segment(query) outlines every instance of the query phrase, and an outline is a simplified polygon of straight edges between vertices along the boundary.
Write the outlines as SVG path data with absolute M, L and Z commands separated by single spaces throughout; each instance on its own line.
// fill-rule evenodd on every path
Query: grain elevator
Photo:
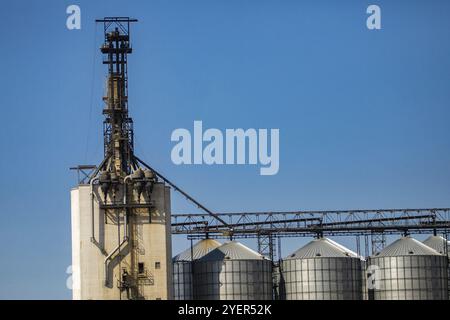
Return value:
M 171 234 L 170 230 L 171 212 L 170 187 L 159 179 L 155 171 L 134 155 L 133 121 L 128 114 L 128 80 L 127 71 L 128 55 L 132 53 L 130 41 L 130 25 L 137 20 L 121 17 L 109 17 L 96 21 L 103 24 L 105 39 L 100 49 L 104 57 L 103 64 L 107 66 L 107 90 L 103 99 L 104 105 L 103 112 L 104 158 L 100 164 L 92 168 L 92 173 L 71 190 L 72 257 L 73 283 L 73 299 L 79 300 L 98 299 L 172 299 L 172 287 Z

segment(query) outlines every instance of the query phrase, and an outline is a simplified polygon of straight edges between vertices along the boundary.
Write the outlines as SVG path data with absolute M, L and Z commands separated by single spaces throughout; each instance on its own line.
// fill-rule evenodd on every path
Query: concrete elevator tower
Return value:
M 73 299 L 172 299 L 172 274 L 170 214 L 170 187 L 160 180 L 156 172 L 134 155 L 133 122 L 128 113 L 128 82 L 127 71 L 128 55 L 132 53 L 130 41 L 130 24 L 138 20 L 121 17 L 108 17 L 95 22 L 103 23 L 105 39 L 100 49 L 104 56 L 103 64 L 107 65 L 107 94 L 103 97 L 104 105 L 103 114 L 105 118 L 103 125 L 104 145 L 104 158 L 100 165 L 93 167 L 92 173 L 71 190 L 72 258 Z M 78 166 L 81 170 L 87 166 Z

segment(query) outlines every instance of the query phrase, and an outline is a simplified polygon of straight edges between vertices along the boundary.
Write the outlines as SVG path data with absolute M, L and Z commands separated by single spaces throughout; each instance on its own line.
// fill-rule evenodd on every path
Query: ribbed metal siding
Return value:
M 322 258 L 289 259 L 282 262 L 282 277 L 280 285 L 282 292 L 282 298 L 288 300 L 363 300 L 363 261 L 357 258 L 322 257 Z
M 360 272 L 362 284 L 361 283 L 362 291 L 362 299 L 365 300 L 369 300 L 368 287 L 367 275 L 366 271 L 367 265 L 367 261 L 363 260 L 361 260 L 361 270 Z
M 450 256 L 449 250 L 450 246 L 450 242 L 446 239 L 442 237 L 438 236 L 431 236 L 423 242 L 425 245 L 429 246 L 437 251 L 442 254 L 447 255 L 450 260 Z M 449 292 L 448 294 L 450 300 L 450 261 L 449 259 L 448 261 L 448 266 L 447 270 L 448 278 L 448 288 Z
M 444 256 L 419 256 L 414 256 L 380 257 L 370 258 L 370 264 L 379 267 L 379 276 L 380 280 L 376 282 L 378 287 L 374 289 L 374 300 L 437 300 L 448 299 L 447 278 L 448 280 L 447 269 L 447 258 Z
M 173 278 L 174 300 L 191 300 L 194 298 L 193 294 L 192 271 L 192 263 L 189 261 L 179 261 L 177 262 L 173 262 Z
M 200 300 L 268 300 L 272 299 L 272 265 L 271 261 L 265 260 L 232 260 L 230 261 L 195 261 L 193 265 L 194 267 L 194 298 Z

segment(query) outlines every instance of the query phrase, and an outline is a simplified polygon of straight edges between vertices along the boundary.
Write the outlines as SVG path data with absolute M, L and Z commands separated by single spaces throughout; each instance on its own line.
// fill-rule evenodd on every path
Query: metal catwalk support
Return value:
M 271 260 L 274 261 L 276 260 L 276 247 L 274 241 L 274 235 L 271 233 L 267 234 L 262 233 L 258 234 L 257 233 L 258 251 L 260 254 L 265 256 Z
M 386 235 L 383 233 L 372 233 L 371 236 L 371 254 L 373 255 L 383 250 L 386 244 Z

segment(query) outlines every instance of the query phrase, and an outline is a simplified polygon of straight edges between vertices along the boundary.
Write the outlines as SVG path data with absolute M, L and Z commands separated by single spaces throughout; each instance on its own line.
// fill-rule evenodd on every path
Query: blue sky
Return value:
M 69 299 L 72 293 L 66 288 L 66 269 L 71 262 L 69 189 L 76 184 L 76 177 L 67 168 L 80 163 L 100 163 L 102 155 L 101 123 L 103 68 L 98 48 L 102 41 L 101 27 L 95 28 L 94 19 L 110 15 L 131 16 L 141 20 L 132 30 L 134 52 L 129 58 L 130 111 L 135 121 L 136 146 L 137 154 L 176 182 L 208 207 L 215 211 L 441 207 L 450 207 L 450 105 L 449 1 L 218 1 L 16 1 L 4 1 L 0 14 L 2 49 L 0 53 L 3 122 L 0 128 L 1 164 L 3 177 L 0 187 L 1 214 L 0 233 L 1 247 L 0 298 Z M 170 159 L 172 131 L 177 128 L 192 128 L 194 120 L 202 120 L 205 128 L 280 128 L 280 172 L 274 176 L 260 176 L 257 166 L 175 166 Z M 380 5 L 382 12 L 382 31 L 369 31 L 366 27 L 366 7 L 374 3 Z M 66 30 L 66 7 L 71 4 L 80 5 L 82 15 L 82 30 Z M 172 212 L 191 212 L 195 209 L 182 198 L 173 194 Z M 284 255 L 302 245 L 307 239 L 285 240 Z M 174 236 L 174 254 L 188 245 L 182 238 Z M 352 247 L 353 239 L 336 239 Z

